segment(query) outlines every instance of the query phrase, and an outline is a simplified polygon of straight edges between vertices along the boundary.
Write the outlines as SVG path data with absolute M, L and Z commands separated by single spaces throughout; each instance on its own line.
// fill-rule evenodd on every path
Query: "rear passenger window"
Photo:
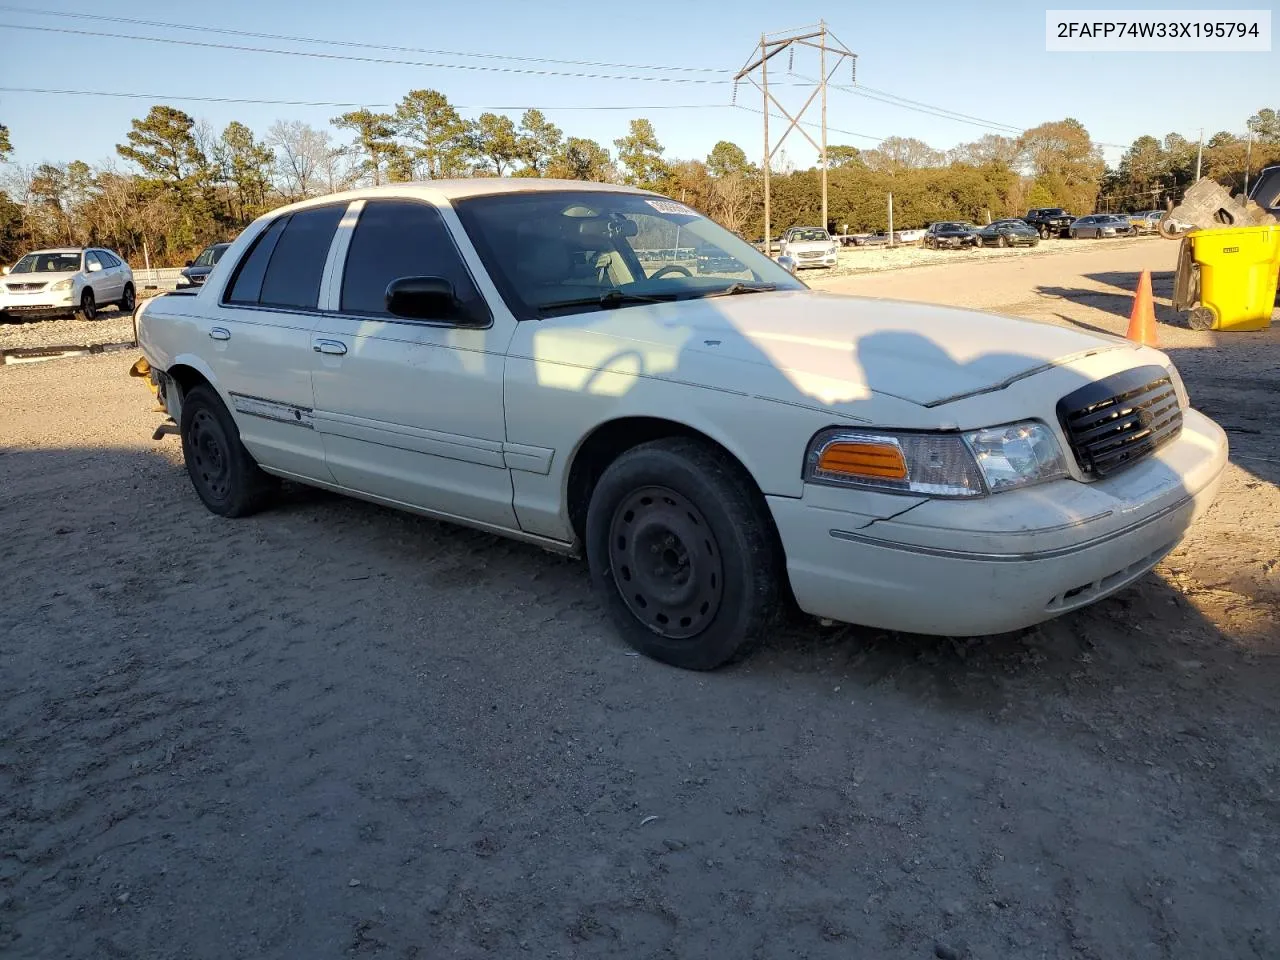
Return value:
M 267 266 L 289 217 L 285 216 L 275 220 L 261 233 L 240 263 L 226 299 L 228 303 L 254 304 L 258 302 Z
M 345 203 L 302 210 L 276 220 L 261 234 L 237 268 L 226 302 L 287 308 L 314 309 L 318 306 L 320 284 L 332 239 L 346 208 Z
M 332 240 L 346 208 L 345 203 L 296 211 L 289 219 L 276 245 L 263 280 L 258 303 L 267 306 L 313 309 L 318 305 L 320 284 Z
M 404 277 L 440 276 L 453 284 L 457 297 L 479 316 L 488 316 L 488 311 L 471 278 L 438 211 L 428 204 L 402 200 L 374 200 L 365 203 L 351 240 L 343 276 L 340 309 L 345 312 L 375 315 L 388 315 L 385 302 L 386 289 L 393 280 Z

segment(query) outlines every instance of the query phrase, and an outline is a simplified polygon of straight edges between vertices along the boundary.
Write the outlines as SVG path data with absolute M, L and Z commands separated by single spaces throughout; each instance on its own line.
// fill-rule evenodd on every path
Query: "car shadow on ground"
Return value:
M 1129 271 L 1110 271 L 1084 275 L 1084 278 L 1113 288 L 1108 290 L 1079 287 L 1050 286 L 1042 285 L 1035 288 L 1042 297 L 1064 299 L 1089 308 L 1106 312 L 1127 321 L 1131 314 L 1141 273 Z M 1169 301 L 1173 294 L 1174 271 L 1152 271 L 1153 305 L 1157 323 L 1189 329 L 1185 314 L 1175 311 Z M 1108 331 L 1059 313 L 1062 319 L 1075 326 L 1115 335 L 1115 331 Z

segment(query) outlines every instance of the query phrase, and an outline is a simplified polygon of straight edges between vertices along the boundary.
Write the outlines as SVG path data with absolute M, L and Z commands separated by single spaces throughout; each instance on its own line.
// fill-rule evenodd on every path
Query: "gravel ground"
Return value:
M 188 488 L 175 439 L 151 442 L 150 396 L 119 355 L 0 367 L 0 729 L 0 955 L 15 958 L 509 957 L 1274 958 L 1279 954 L 1280 712 L 1280 471 L 1274 403 L 1280 390 L 1280 327 L 1254 336 L 1201 334 L 1161 325 L 1196 401 L 1231 429 L 1234 457 L 1218 503 L 1156 573 L 1107 601 L 1022 634 L 960 642 L 794 623 L 745 664 L 710 675 L 679 672 L 630 654 L 601 620 L 581 564 L 485 536 L 305 489 L 289 489 L 275 509 L 244 522 L 210 517 Z M 1061 323 L 1122 327 L 1134 269 L 1167 269 L 1168 250 L 1144 244 L 1106 254 L 936 267 L 839 280 L 865 293 L 970 302 Z
M 78 316 L 53 318 L 22 323 L 0 320 L 0 352 L 17 348 L 61 346 L 84 346 L 132 341 L 134 336 L 131 314 L 122 312 L 113 307 L 104 309 L 94 321 L 85 321 Z

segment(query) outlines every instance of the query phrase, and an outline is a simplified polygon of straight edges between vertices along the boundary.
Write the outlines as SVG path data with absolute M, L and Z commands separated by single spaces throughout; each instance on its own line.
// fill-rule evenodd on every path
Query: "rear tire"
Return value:
M 119 304 L 119 309 L 123 312 L 132 313 L 136 305 L 136 297 L 133 284 L 130 283 L 125 285 L 123 292 L 123 296 Z
M 209 385 L 198 385 L 185 395 L 182 402 L 180 431 L 183 451 L 188 473 L 197 494 L 210 512 L 225 517 L 243 517 L 259 511 L 265 504 L 278 482 L 262 471 L 242 443 L 235 423 L 219 396 Z
M 744 470 L 715 446 L 692 438 L 667 438 L 642 444 L 622 454 L 605 470 L 593 492 L 587 514 L 586 548 L 594 589 L 622 637 L 631 647 L 652 658 L 685 669 L 710 670 L 745 655 L 761 640 L 778 617 L 785 563 L 765 504 Z

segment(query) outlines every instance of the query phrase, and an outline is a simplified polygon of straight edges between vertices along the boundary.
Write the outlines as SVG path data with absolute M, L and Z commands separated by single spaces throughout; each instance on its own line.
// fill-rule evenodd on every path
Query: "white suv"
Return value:
M 44 317 L 80 313 L 85 320 L 95 320 L 99 307 L 114 303 L 124 312 L 131 313 L 135 305 L 135 287 L 131 269 L 116 253 L 99 248 L 59 248 L 34 251 L 25 255 L 11 268 L 3 268 L 4 278 L 0 283 L 0 313 L 36 317 Z

